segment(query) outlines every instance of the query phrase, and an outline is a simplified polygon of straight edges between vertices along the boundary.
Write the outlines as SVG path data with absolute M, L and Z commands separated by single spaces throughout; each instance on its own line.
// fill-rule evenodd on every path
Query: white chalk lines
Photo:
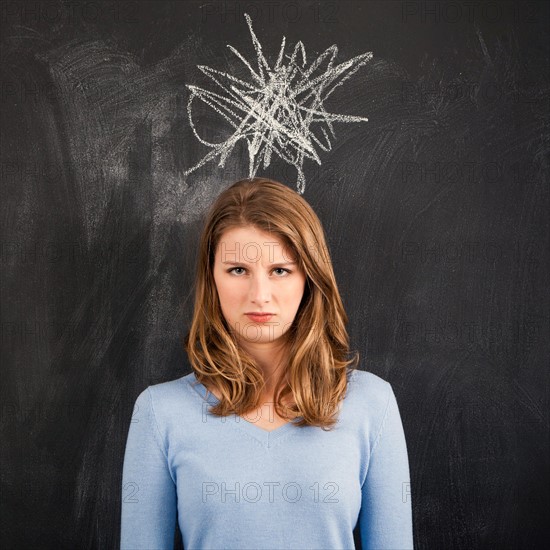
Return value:
M 196 165 L 184 172 L 187 175 L 219 156 L 219 166 L 223 167 L 228 157 L 239 140 L 246 140 L 249 158 L 248 177 L 253 178 L 260 167 L 267 168 L 274 153 L 297 169 L 297 190 L 301 195 L 305 189 L 303 162 L 306 157 L 321 165 L 321 159 L 316 149 L 329 152 L 332 147 L 328 132 L 335 139 L 333 122 L 361 122 L 369 120 L 364 117 L 328 113 L 323 106 L 324 101 L 355 72 L 372 58 L 372 52 L 364 53 L 338 65 L 333 65 L 338 51 L 336 45 L 331 46 L 308 66 L 304 44 L 300 41 L 296 44 L 291 55 L 285 54 L 285 40 L 284 36 L 275 66 L 271 68 L 263 54 L 261 45 L 252 28 L 252 22 L 248 14 L 244 14 L 249 28 L 256 54 L 256 70 L 232 45 L 227 46 L 242 62 L 251 74 L 248 82 L 224 72 L 202 65 L 197 67 L 222 89 L 217 92 L 187 84 L 190 93 L 187 109 L 190 124 L 194 134 L 200 142 L 212 149 Z M 233 134 L 223 142 L 213 143 L 200 137 L 193 119 L 193 102 L 196 98 L 210 107 L 228 122 L 234 130 Z

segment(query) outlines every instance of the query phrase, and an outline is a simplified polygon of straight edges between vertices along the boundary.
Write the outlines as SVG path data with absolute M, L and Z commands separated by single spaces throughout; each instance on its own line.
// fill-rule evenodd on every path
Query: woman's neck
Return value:
M 284 342 L 277 343 L 247 343 L 243 348 L 255 361 L 258 366 L 262 371 L 265 383 L 264 393 L 268 396 L 273 395 L 276 386 L 278 382 L 284 375 L 284 371 L 287 364 L 286 357 L 287 353 L 287 347 Z

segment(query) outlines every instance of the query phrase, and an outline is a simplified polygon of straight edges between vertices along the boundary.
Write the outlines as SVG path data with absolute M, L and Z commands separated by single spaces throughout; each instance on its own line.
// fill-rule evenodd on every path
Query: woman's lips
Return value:
M 269 321 L 273 316 L 273 314 L 261 314 L 263 315 L 255 314 L 247 314 L 245 315 L 251 319 L 251 320 L 255 322 L 262 323 Z

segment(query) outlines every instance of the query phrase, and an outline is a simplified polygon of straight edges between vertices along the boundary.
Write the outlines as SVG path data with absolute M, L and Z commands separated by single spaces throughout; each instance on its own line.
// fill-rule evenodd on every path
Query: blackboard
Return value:
M 220 154 L 189 173 L 212 150 L 196 139 L 187 110 L 192 87 L 217 90 L 203 66 L 245 79 L 252 74 L 228 45 L 253 64 L 256 55 L 245 12 L 269 63 L 274 66 L 284 36 L 288 55 L 300 41 L 309 63 L 336 45 L 335 65 L 372 51 L 372 58 L 357 69 L 323 103 L 327 113 L 364 117 L 369 121 L 334 122 L 329 147 L 314 147 L 319 159 L 303 158 L 303 194 L 324 223 L 341 293 L 348 313 L 352 348 L 361 352 L 361 366 L 393 384 L 408 442 L 416 548 L 540 548 L 550 539 L 548 418 L 549 298 L 549 156 L 549 6 L 548 2 L 472 1 L 132 1 L 2 1 L 1 23 L 2 345 L 1 424 L 2 440 L 0 545 L 4 548 L 117 548 L 119 541 L 122 460 L 134 399 L 148 385 L 170 380 L 191 372 L 181 343 L 191 318 L 193 272 L 202 215 L 215 196 L 231 182 L 249 175 L 249 150 L 241 139 L 220 166 Z M 229 126 L 215 109 L 193 102 L 193 120 L 203 140 L 220 143 L 230 138 Z M 255 172 L 297 188 L 297 166 L 275 155 Z

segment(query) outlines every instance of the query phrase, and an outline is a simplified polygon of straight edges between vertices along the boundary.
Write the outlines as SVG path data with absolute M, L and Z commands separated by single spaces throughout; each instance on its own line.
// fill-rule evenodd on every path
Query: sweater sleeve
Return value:
M 384 417 L 372 449 L 366 477 L 361 489 L 362 501 L 359 517 L 361 542 L 363 550 L 404 550 L 413 549 L 412 508 L 408 457 L 405 437 L 397 402 L 391 385 L 388 384 L 388 400 Z
M 121 531 L 121 550 L 131 549 L 135 550 L 142 549 L 173 550 L 177 508 L 176 486 L 169 470 L 166 453 L 154 414 L 151 391 L 147 387 L 136 400 L 127 438 L 122 476 Z

